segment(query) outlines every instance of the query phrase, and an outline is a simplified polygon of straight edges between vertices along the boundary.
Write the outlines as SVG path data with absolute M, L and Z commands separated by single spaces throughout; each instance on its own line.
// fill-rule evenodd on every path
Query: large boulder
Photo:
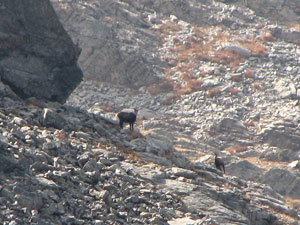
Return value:
M 253 164 L 246 160 L 241 160 L 243 161 L 238 161 L 240 162 L 230 164 L 226 169 L 226 172 L 231 175 L 233 175 L 246 180 L 253 180 L 257 179 L 264 170 L 264 169 Z
M 77 59 L 80 53 L 79 48 L 75 46 L 59 21 L 56 14 L 48 0 L 30 0 L 26 1 L 20 0 L 2 0 L 0 4 L 0 77 L 2 82 L 7 85 L 20 97 L 24 99 L 34 96 L 39 99 L 62 102 L 64 102 L 72 91 L 82 79 L 82 73 L 77 64 Z
M 295 174 L 285 169 L 281 168 L 273 167 L 275 168 L 272 168 L 259 179 L 263 183 L 268 184 L 276 191 L 283 195 L 285 195 L 289 196 L 293 198 L 300 199 L 300 188 L 299 190 L 300 181 L 299 174 Z
M 263 139 L 263 141 L 267 143 L 272 146 L 275 146 L 282 149 L 289 149 L 294 151 L 298 151 L 300 148 L 300 133 L 294 129 L 288 128 L 282 128 L 271 125 L 272 126 L 267 128 L 263 130 L 262 129 L 261 135 Z

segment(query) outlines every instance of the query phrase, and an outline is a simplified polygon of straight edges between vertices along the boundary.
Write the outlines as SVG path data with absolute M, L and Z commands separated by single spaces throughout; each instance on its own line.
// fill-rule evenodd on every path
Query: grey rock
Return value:
M 270 128 L 272 129 L 267 129 L 262 132 L 261 135 L 262 136 L 264 141 L 268 143 L 272 146 L 275 146 L 284 149 L 290 149 L 295 151 L 299 149 L 300 147 L 299 142 L 300 144 L 300 134 L 297 132 L 288 132 L 284 130 L 278 129 L 275 127 Z
M 45 172 L 49 170 L 53 170 L 56 168 L 54 167 L 49 165 L 44 162 L 36 162 L 32 165 L 31 165 L 30 169 L 33 171 L 38 172 L 36 173 Z
M 197 173 L 196 173 L 193 171 L 188 170 L 186 169 L 175 167 L 173 167 L 171 172 L 176 176 L 179 176 L 184 177 L 188 179 L 195 179 L 197 177 Z
M 204 88 L 208 88 L 217 86 L 219 83 L 220 82 L 216 79 L 208 78 L 209 79 L 204 79 L 202 86 Z
M 264 169 L 253 164 L 246 160 L 245 160 L 234 163 L 229 164 L 231 165 L 226 166 L 226 171 L 228 174 L 236 176 L 242 179 L 249 180 L 255 180 L 263 173 Z
M 214 130 L 215 129 L 220 132 L 227 132 L 237 136 L 237 137 L 246 138 L 249 136 L 249 130 L 239 121 L 235 119 L 231 118 L 223 118 L 218 124 L 214 124 L 210 129 Z
M 64 118 L 60 115 L 52 110 L 48 108 L 45 108 L 41 117 L 41 124 L 44 126 L 53 127 L 58 129 L 62 129 L 66 127 L 67 123 L 66 119 Z
M 276 191 L 283 195 L 291 196 L 291 197 L 295 198 L 299 198 L 300 191 L 299 190 L 300 179 L 295 175 L 291 172 L 287 170 L 275 167 L 271 169 L 260 178 L 261 182 L 268 184 Z
M 92 158 L 88 160 L 83 167 L 83 168 L 85 171 L 89 171 L 94 172 L 92 171 L 99 172 L 102 168 L 101 164 L 97 163 L 95 159 Z
M 292 30 L 286 29 L 276 26 L 272 26 L 269 28 L 273 35 L 278 38 L 285 40 L 287 42 L 298 44 L 299 44 L 299 42 L 300 32 L 296 30 Z
M 0 145 L 2 145 L 0 151 L 1 156 L 0 159 L 0 171 L 5 173 L 9 173 L 15 171 L 25 172 L 27 169 L 26 170 L 27 165 L 25 164 L 21 165 L 19 160 L 14 158 L 11 152 L 4 148 L 2 148 L 3 144 L 5 146 L 7 143 L 0 141 Z
M 292 162 L 287 165 L 292 168 L 300 169 L 300 161 L 298 160 L 296 160 Z
M 88 152 L 86 152 L 78 156 L 77 157 L 78 162 L 81 167 L 83 167 L 88 161 L 91 156 L 92 155 Z
M 132 146 L 133 150 L 141 152 L 145 152 L 146 150 L 147 143 L 146 143 L 145 139 L 139 138 L 135 139 L 134 139 L 130 141 L 130 143 Z
M 294 83 L 289 80 L 285 79 L 281 79 L 275 83 L 275 87 L 274 88 L 278 93 L 281 98 L 287 98 L 295 96 L 297 91 Z
M 144 152 L 136 152 L 136 155 L 148 161 L 150 161 L 160 165 L 169 166 L 173 165 L 171 164 L 173 163 L 169 160 L 163 157 L 160 157 L 150 153 Z
M 90 137 L 90 134 L 80 131 L 76 132 L 74 134 L 77 138 L 81 138 L 86 141 L 89 141 Z
M 51 188 L 49 189 L 53 188 L 56 188 L 58 185 L 53 181 L 43 177 L 37 177 L 36 179 L 39 184 L 40 185 L 46 188 Z
M 21 207 L 25 207 L 29 210 L 36 209 L 36 210 L 40 209 L 43 204 L 43 201 L 40 193 L 28 193 L 24 194 L 19 194 L 15 196 L 15 198 L 18 203 Z
M 155 217 L 150 219 L 150 223 L 153 224 L 162 225 L 166 223 L 166 222 L 163 217 L 159 216 L 157 216 Z
M 13 201 L 15 197 L 15 193 L 6 188 L 2 188 L 1 191 L 1 196 L 9 201 Z
M 176 218 L 168 221 L 169 224 L 172 225 L 179 225 L 184 224 L 188 225 L 189 223 L 189 225 L 198 224 L 199 222 L 199 225 L 201 221 L 199 220 L 194 220 L 188 217 L 183 217 L 185 218 Z
M 172 139 L 171 141 L 169 136 L 157 134 L 153 132 L 152 133 L 146 136 L 146 143 L 147 141 L 146 151 L 153 154 L 160 156 L 164 156 L 169 154 L 172 150 L 173 148 Z
M 184 196 L 188 194 L 192 193 L 193 190 L 196 189 L 197 185 L 184 182 L 176 180 L 166 179 L 165 180 L 164 186 L 167 186 L 169 190 L 171 190 L 175 192 L 180 195 Z
M 139 109 L 137 119 L 146 120 L 148 120 L 154 118 L 158 118 L 161 116 L 157 115 L 157 113 L 156 112 L 146 109 Z
M 222 49 L 229 51 L 231 51 L 244 57 L 250 57 L 252 53 L 251 52 L 250 50 L 244 47 L 236 45 L 227 45 Z
M 2 7 L 6 9 L 5 13 L 1 13 L 1 40 L 7 45 L 3 45 L 0 58 L 1 78 L 2 82 L 10 87 L 17 95 L 23 99 L 34 96 L 38 98 L 53 101 L 64 102 L 72 91 L 82 79 L 82 73 L 76 62 L 79 55 L 79 50 L 74 44 L 63 28 L 56 15 L 49 1 L 43 0 L 41 1 L 34 1 L 24 5 L 21 1 L 12 2 L 8 1 L 2 2 Z M 48 18 L 53 18 L 49 22 Z M 16 30 L 19 32 L 12 32 Z
M 254 150 L 251 150 L 243 152 L 236 154 L 240 157 L 243 158 L 252 157 L 256 157 L 260 156 L 260 153 Z
M 259 202 L 263 204 L 268 205 L 272 208 L 276 210 L 278 210 L 285 213 L 285 214 L 289 215 L 293 217 L 297 217 L 297 212 L 294 210 L 288 207 L 284 206 L 281 204 L 276 203 L 268 200 L 266 199 L 259 199 Z
M 262 159 L 269 161 L 282 162 L 288 162 L 294 159 L 295 159 L 296 152 L 292 150 L 289 150 L 279 149 L 275 147 L 273 148 L 275 149 L 269 148 L 268 148 L 260 154 L 259 158 Z

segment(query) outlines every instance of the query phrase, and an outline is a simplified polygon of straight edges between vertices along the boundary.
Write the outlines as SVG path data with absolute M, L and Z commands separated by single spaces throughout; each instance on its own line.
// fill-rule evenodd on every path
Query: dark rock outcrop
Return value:
M 231 164 L 227 167 L 228 174 L 233 175 L 246 180 L 253 180 L 257 179 L 264 169 L 255 165 L 251 163 L 246 160 L 241 161 L 236 163 L 235 162 Z
M 299 187 L 300 181 L 299 174 L 295 174 L 285 169 L 281 168 L 273 167 L 275 168 L 272 168 L 266 173 L 262 176 L 261 177 L 261 182 L 268 184 L 276 191 L 283 195 L 285 195 L 298 199 L 300 198 L 300 194 Z
M 59 21 L 56 14 L 48 0 L 31 0 L 25 2 L 21 0 L 12 1 L 4 0 L 0 4 L 0 73 L 1 81 L 8 86 L 20 97 L 24 99 L 30 97 L 53 101 L 64 102 L 72 91 L 82 79 L 82 73 L 77 64 L 77 59 L 80 53 L 79 49 L 75 46 Z
M 287 128 L 283 129 L 274 127 L 269 128 L 271 129 L 267 129 L 262 133 L 263 141 L 268 143 L 272 146 L 274 146 L 285 149 L 290 149 L 295 151 L 299 150 L 300 146 L 299 141 L 300 143 L 300 137 L 299 132 L 296 132 L 295 129 Z

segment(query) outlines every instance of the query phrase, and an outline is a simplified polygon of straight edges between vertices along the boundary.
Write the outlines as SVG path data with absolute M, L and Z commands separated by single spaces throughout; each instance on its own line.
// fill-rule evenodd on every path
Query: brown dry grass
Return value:
M 162 24 L 158 29 L 158 31 L 157 31 L 159 35 L 167 36 L 171 34 L 172 33 L 177 32 L 182 30 L 182 27 L 178 24 L 173 22 L 173 23 Z
M 225 50 L 221 48 L 222 44 L 228 42 L 235 43 L 250 50 L 254 56 L 260 57 L 267 56 L 267 47 L 264 46 L 264 41 L 268 41 L 273 38 L 267 32 L 262 39 L 252 37 L 245 40 L 238 39 L 239 35 L 240 34 L 229 31 L 226 27 L 220 26 L 207 26 L 203 27 L 195 26 L 193 28 L 193 34 L 185 40 L 181 40 L 176 34 L 182 30 L 182 27 L 176 23 L 171 22 L 166 24 L 162 24 L 157 31 L 162 41 L 169 40 L 170 35 L 173 35 L 173 47 L 169 50 L 173 56 L 172 60 L 172 64 L 165 72 L 166 76 L 169 80 L 168 83 L 150 86 L 148 90 L 150 94 L 155 95 L 164 91 L 167 92 L 174 91 L 175 95 L 167 99 L 164 104 L 171 104 L 177 100 L 182 94 L 189 94 L 193 92 L 203 90 L 202 86 L 203 80 L 198 78 L 207 76 L 207 72 L 201 71 L 196 76 L 195 71 L 199 72 L 199 61 L 207 61 L 225 65 L 223 73 L 226 73 L 226 66 L 234 70 L 238 68 L 239 64 L 245 61 L 245 58 L 237 53 L 229 50 Z M 209 98 L 219 95 L 221 91 L 217 88 L 207 90 Z M 248 69 L 245 73 L 246 78 L 254 78 L 254 72 Z M 232 95 L 236 95 L 241 90 L 235 89 L 229 91 Z M 180 73 L 179 80 L 177 75 L 175 83 L 171 78 L 179 72 Z M 253 85 L 254 89 L 262 90 L 261 85 Z M 241 80 L 237 77 L 235 81 L 243 81 L 243 75 Z M 167 62 L 169 59 L 165 58 Z
M 261 167 L 266 169 L 270 169 L 274 167 L 284 168 L 288 168 L 287 167 L 286 163 L 282 162 L 278 162 L 270 161 L 261 160 L 257 157 L 246 157 L 248 158 L 243 158 L 253 164 Z
M 170 79 L 165 79 L 167 80 L 160 82 L 162 83 L 157 83 L 152 85 L 147 88 L 147 91 L 153 96 L 161 93 L 173 91 L 175 85 L 173 81 Z
M 209 60 L 216 63 L 219 63 L 227 65 L 231 68 L 236 69 L 240 63 L 244 62 L 245 60 L 245 58 L 238 54 L 234 52 L 227 50 L 219 50 L 214 57 Z
M 285 24 L 289 27 L 289 28 L 293 30 L 298 31 L 300 32 L 300 23 L 298 22 L 289 22 Z M 299 12 L 300 14 L 300 10 L 299 8 Z
M 185 44 L 177 44 L 171 51 L 177 56 L 177 65 L 180 65 L 179 71 L 184 72 L 189 70 L 184 66 L 189 64 L 191 68 L 191 62 L 204 61 L 208 61 L 212 62 L 226 65 L 233 69 L 237 68 L 239 64 L 245 61 L 244 57 L 236 53 L 229 50 L 219 49 L 220 45 L 225 42 L 232 42 L 232 39 L 238 34 L 233 34 L 232 33 L 230 37 L 228 30 L 223 27 L 219 26 L 220 27 L 194 27 L 194 35 L 190 37 L 186 40 Z M 236 40 L 235 42 L 240 45 L 250 50 L 254 56 L 262 57 L 268 55 L 267 51 L 267 47 L 263 46 L 264 41 L 256 38 L 250 38 L 246 40 Z M 170 34 L 170 32 L 175 32 L 180 29 L 174 25 L 168 28 L 169 32 L 163 31 L 162 35 Z M 272 39 L 267 32 L 264 37 L 266 41 Z M 167 25 L 161 26 L 163 27 Z M 179 41 L 175 42 L 179 43 Z
M 244 74 L 246 78 L 255 79 L 255 72 L 252 70 L 248 68 L 248 70 L 247 68 L 244 72 Z
M 99 108 L 107 112 L 113 112 L 114 110 L 112 106 L 108 105 L 101 105 Z
M 194 78 L 196 76 L 194 74 L 190 72 L 185 70 L 185 71 L 181 73 L 181 78 L 185 81 L 187 81 Z
M 251 38 L 247 40 L 238 40 L 238 43 L 242 46 L 250 50 L 251 50 L 253 56 L 262 57 L 266 57 L 268 54 L 268 48 L 262 44 L 264 43 L 259 40 L 259 39 Z
M 203 84 L 203 80 L 200 78 L 196 79 L 192 79 L 188 81 L 188 86 L 194 91 L 202 90 L 201 89 Z
M 182 95 L 189 94 L 193 92 L 191 88 L 186 86 L 183 87 L 177 90 L 178 92 L 178 94 Z
M 231 75 L 231 80 L 236 82 L 240 82 L 244 80 L 242 75 Z
M 126 155 L 126 159 L 131 160 L 139 161 L 143 161 L 144 160 L 140 158 L 140 157 L 133 153 L 128 154 Z
M 143 162 L 144 162 L 144 160 L 135 154 L 133 150 L 131 148 L 122 146 L 117 146 L 118 152 L 119 150 L 122 154 L 123 153 L 126 158 L 127 159 Z
M 247 127 L 254 127 L 255 126 L 255 122 L 253 120 L 249 120 L 249 121 L 244 122 L 244 125 Z
M 233 87 L 228 90 L 231 95 L 237 95 L 240 91 L 238 88 L 234 87 Z
M 229 147 L 224 150 L 232 154 L 237 153 L 243 152 L 248 150 L 248 146 L 246 145 L 236 145 Z
M 297 210 L 300 210 L 300 199 L 295 199 L 290 197 L 286 197 L 285 199 L 285 203 L 289 206 Z
M 198 79 L 186 79 L 186 84 L 185 86 L 181 88 L 177 88 L 178 93 L 181 94 L 189 94 L 193 92 L 201 90 L 202 84 L 203 84 L 203 80 L 200 78 Z
M 270 32 L 265 32 L 261 34 L 260 37 L 260 38 L 264 43 L 269 42 L 276 41 L 277 38 L 273 36 L 274 35 Z
M 213 97 L 217 96 L 221 93 L 221 89 L 218 87 L 216 88 L 212 88 L 208 89 L 207 93 L 208 97 Z
M 224 28 L 218 27 L 214 30 L 210 27 L 194 27 L 194 36 L 189 39 L 189 45 L 179 45 L 175 47 L 175 52 L 177 52 L 177 58 L 179 63 L 190 62 L 191 59 L 198 61 L 209 61 L 228 65 L 231 67 L 235 67 L 240 63 L 244 61 L 243 57 L 237 54 L 230 51 L 220 50 L 216 50 L 220 43 L 229 41 L 230 37 L 225 33 L 224 35 Z
M 179 98 L 180 100 L 180 95 L 179 93 L 175 93 L 171 95 L 171 96 L 164 100 L 163 104 L 165 105 L 169 105 L 174 104 Z
M 256 82 L 252 84 L 251 83 L 251 88 L 254 89 L 262 91 L 265 90 L 265 84 L 262 80 L 262 82 Z
M 56 137 L 61 140 L 67 140 L 67 137 L 65 133 L 64 132 L 60 132 L 56 134 Z

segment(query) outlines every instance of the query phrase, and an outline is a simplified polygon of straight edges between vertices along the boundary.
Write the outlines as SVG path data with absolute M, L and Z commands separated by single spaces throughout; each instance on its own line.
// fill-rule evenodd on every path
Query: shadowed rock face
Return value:
M 21 98 L 35 97 L 46 100 L 64 102 L 72 91 L 82 79 L 82 73 L 77 64 L 77 59 L 80 53 L 78 48 L 74 44 L 60 23 L 49 1 L 47 0 L 30 0 L 26 1 L 20 0 L 2 0 L 0 4 L 0 72 L 1 81 L 12 89 Z

